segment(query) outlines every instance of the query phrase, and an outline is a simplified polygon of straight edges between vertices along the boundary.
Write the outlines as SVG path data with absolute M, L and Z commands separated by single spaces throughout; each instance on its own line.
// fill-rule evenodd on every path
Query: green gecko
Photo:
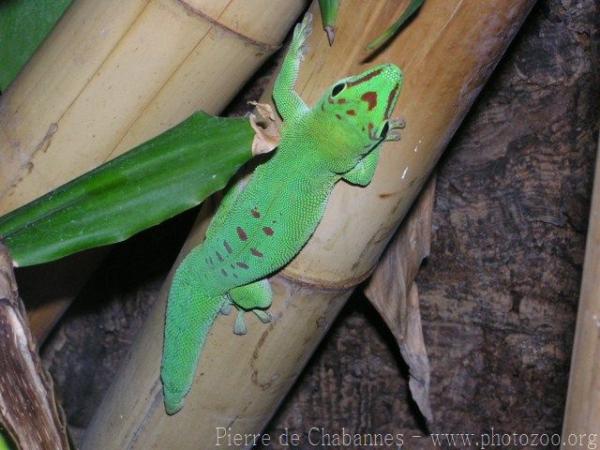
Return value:
M 165 407 L 168 414 L 174 414 L 182 408 L 184 399 L 191 387 L 200 355 L 208 333 L 219 312 L 227 314 L 233 305 L 239 310 L 234 329 L 235 334 L 245 334 L 244 312 L 252 311 L 265 323 L 271 319 L 266 310 L 271 305 L 272 295 L 268 277 L 291 261 L 308 241 L 323 216 L 328 199 L 335 184 L 341 179 L 356 185 L 365 186 L 370 183 L 378 163 L 382 141 L 399 139 L 399 135 L 391 131 L 403 127 L 403 121 L 390 119 L 403 83 L 402 71 L 393 64 L 378 65 L 358 75 L 345 78 L 335 83 L 312 108 L 308 107 L 294 90 L 307 37 L 310 33 L 311 18 L 309 14 L 296 26 L 291 43 L 274 86 L 273 99 L 284 121 L 281 130 L 281 141 L 274 155 L 256 169 L 246 186 L 234 188 L 226 195 L 207 231 L 205 241 L 189 253 L 175 272 L 168 299 L 163 357 L 161 370 Z

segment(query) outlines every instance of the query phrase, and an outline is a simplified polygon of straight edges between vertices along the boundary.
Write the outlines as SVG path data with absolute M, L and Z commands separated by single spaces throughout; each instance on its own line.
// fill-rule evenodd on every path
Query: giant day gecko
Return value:
M 313 108 L 309 108 L 294 90 L 306 40 L 310 32 L 311 18 L 309 14 L 296 26 L 291 43 L 274 86 L 273 96 L 277 109 L 284 120 L 281 130 L 281 141 L 273 157 L 256 169 L 245 187 L 233 188 L 225 197 L 206 233 L 205 241 L 189 253 L 177 269 L 169 293 L 161 374 L 166 412 L 171 415 L 180 410 L 191 386 L 202 349 L 209 331 L 219 312 L 227 312 L 233 304 L 239 311 L 234 330 L 240 335 L 246 331 L 242 312 L 251 311 L 264 321 L 270 320 L 266 310 L 270 305 L 272 296 L 268 276 L 290 262 L 308 241 L 323 216 L 330 192 L 340 179 L 363 187 L 371 182 L 379 159 L 382 142 L 400 138 L 392 131 L 402 127 L 402 121 L 390 119 L 403 83 L 403 73 L 393 64 L 378 65 L 358 75 L 342 79 L 329 88 Z

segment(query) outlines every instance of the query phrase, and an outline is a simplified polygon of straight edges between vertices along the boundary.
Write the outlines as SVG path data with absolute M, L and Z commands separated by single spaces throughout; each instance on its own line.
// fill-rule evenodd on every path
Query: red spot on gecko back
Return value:
M 356 115 L 356 111 L 352 109 L 351 110 L 347 110 L 346 113 L 347 115 L 354 116 Z
M 258 208 L 255 208 L 251 210 L 251 215 L 255 218 L 260 218 L 261 216 L 260 212 L 256 209 Z
M 274 230 L 270 227 L 263 227 L 263 232 L 268 236 L 272 236 L 274 234 Z
M 260 251 L 255 248 L 251 248 L 251 254 L 257 257 L 263 257 L 263 253 L 260 252 Z
M 361 98 L 362 100 L 367 102 L 368 104 L 368 109 L 369 111 L 376 107 L 377 103 L 377 93 L 373 91 L 369 91 L 362 95 Z
M 246 241 L 247 239 L 247 235 L 244 229 L 238 226 L 236 229 L 237 233 L 239 237 L 242 241 Z

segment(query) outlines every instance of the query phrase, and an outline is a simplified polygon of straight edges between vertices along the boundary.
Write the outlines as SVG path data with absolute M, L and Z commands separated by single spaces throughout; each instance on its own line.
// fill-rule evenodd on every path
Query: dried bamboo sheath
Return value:
M 518 0 L 487 2 L 466 2 L 459 0 L 428 0 L 420 14 L 400 37 L 374 61 L 391 61 L 404 68 L 407 82 L 397 108 L 406 118 L 408 125 L 400 143 L 386 145 L 375 179 L 367 189 L 360 189 L 340 182 L 331 198 L 325 218 L 305 249 L 273 282 L 275 296 L 273 309 L 274 321 L 268 327 L 250 319 L 249 334 L 241 338 L 231 335 L 233 318 L 218 318 L 203 354 L 196 380 L 183 411 L 172 417 L 165 416 L 158 376 L 167 286 L 163 288 L 160 298 L 122 371 L 88 429 L 83 449 L 216 448 L 218 433 L 258 433 L 271 417 L 356 284 L 370 273 L 383 249 L 427 178 L 439 156 L 533 4 L 534 0 Z M 298 88 L 303 98 L 311 103 L 335 80 L 360 70 L 361 48 L 389 23 L 389 18 L 398 16 L 405 4 L 392 1 L 369 2 L 349 0 L 342 3 L 335 44 L 330 49 L 324 33 L 314 32 L 309 43 L 310 52 L 303 64 Z M 203 218 L 195 229 L 182 254 L 199 242 L 208 218 Z M 318 21 L 318 9 L 313 5 L 312 9 Z

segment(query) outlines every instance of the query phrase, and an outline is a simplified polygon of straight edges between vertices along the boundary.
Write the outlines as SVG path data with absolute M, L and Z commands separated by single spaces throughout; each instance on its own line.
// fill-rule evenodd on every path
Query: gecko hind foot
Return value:
M 233 330 L 234 334 L 239 335 L 243 335 L 247 334 L 247 327 L 245 319 L 244 314 L 248 312 L 252 312 L 263 324 L 269 324 L 272 320 L 272 315 L 267 311 L 259 309 L 254 309 L 250 311 L 239 309 L 235 321 Z

